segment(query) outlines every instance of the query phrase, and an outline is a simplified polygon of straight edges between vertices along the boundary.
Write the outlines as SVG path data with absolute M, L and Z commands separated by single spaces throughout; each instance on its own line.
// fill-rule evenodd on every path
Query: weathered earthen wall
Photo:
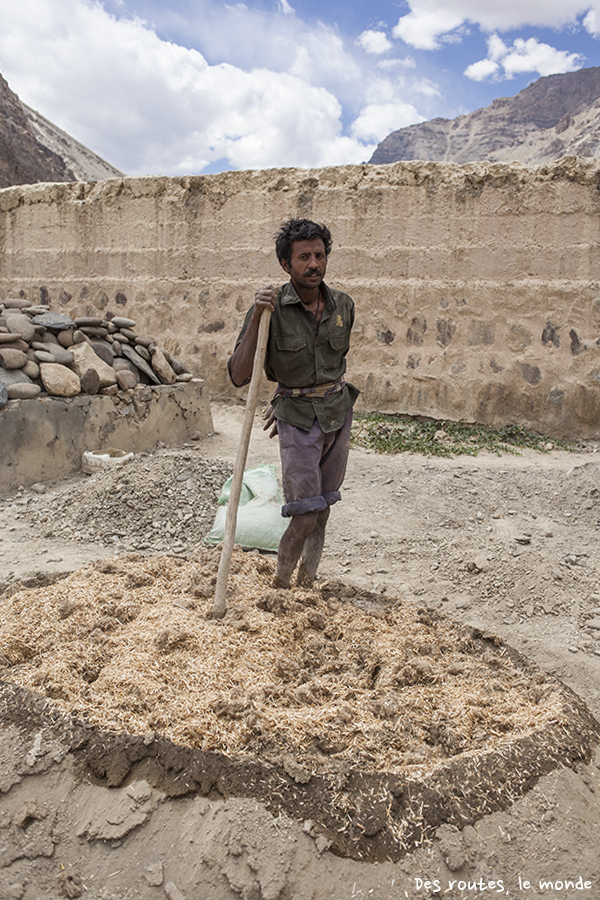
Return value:
M 596 161 L 570 158 L 533 170 L 515 165 L 475 163 L 464 166 L 419 162 L 306 170 L 289 169 L 176 178 L 117 179 L 96 184 L 45 185 L 11 188 L 0 192 L 0 297 L 22 294 L 73 316 L 111 310 L 135 319 L 146 333 L 160 335 L 162 344 L 208 382 L 213 397 L 236 396 L 227 379 L 225 363 L 257 286 L 282 282 L 282 273 L 274 258 L 272 236 L 281 221 L 293 214 L 329 223 L 335 240 L 327 281 L 350 292 L 357 304 L 357 320 L 349 358 L 349 376 L 362 391 L 361 408 L 499 424 L 522 423 L 554 436 L 600 438 L 600 166 Z
M 213 427 L 207 386 L 199 380 L 168 386 L 153 387 L 140 385 L 130 392 L 109 396 L 82 394 L 68 399 L 46 396 L 28 400 L 12 400 L 0 412 L 0 495 L 10 492 L 19 486 L 54 479 L 80 470 L 83 451 L 114 448 L 136 453 L 155 448 L 158 439 L 173 447 L 187 440 L 212 433 Z

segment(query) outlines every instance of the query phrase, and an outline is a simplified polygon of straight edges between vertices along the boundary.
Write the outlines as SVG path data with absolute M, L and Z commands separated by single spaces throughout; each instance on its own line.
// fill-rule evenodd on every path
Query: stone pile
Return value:
M 44 306 L 34 306 L 24 298 L 9 298 L 0 304 L 0 408 L 10 399 L 30 399 L 43 393 L 60 397 L 72 397 L 78 394 L 112 394 L 133 389 L 139 383 L 159 385 L 192 380 L 193 376 L 183 364 L 158 347 L 155 341 L 138 333 L 134 320 L 109 314 L 105 319 L 90 317 L 71 318 L 67 315 L 51 312 Z

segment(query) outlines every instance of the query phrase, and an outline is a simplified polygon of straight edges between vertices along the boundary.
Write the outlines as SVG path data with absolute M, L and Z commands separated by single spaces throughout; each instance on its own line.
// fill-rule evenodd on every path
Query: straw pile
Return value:
M 383 606 L 370 595 L 344 596 L 344 586 L 324 583 L 317 591 L 272 589 L 273 562 L 255 553 L 234 552 L 227 616 L 218 622 L 209 618 L 219 557 L 219 550 L 204 550 L 194 558 L 124 556 L 89 566 L 48 587 L 16 592 L 1 598 L 0 677 L 33 690 L 70 715 L 109 730 L 134 734 L 159 733 L 180 745 L 236 756 L 259 753 L 262 760 L 294 760 L 296 782 L 343 765 L 360 766 L 363 772 L 429 772 L 449 757 L 468 756 L 497 748 L 564 718 L 564 703 L 558 685 L 519 667 L 502 647 L 481 651 L 467 629 L 412 605 L 394 601 Z

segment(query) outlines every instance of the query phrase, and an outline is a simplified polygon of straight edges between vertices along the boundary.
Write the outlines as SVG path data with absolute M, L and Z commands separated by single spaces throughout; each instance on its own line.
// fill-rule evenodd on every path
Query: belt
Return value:
M 345 380 L 342 376 L 339 380 L 301 388 L 289 388 L 284 385 L 279 383 L 273 398 L 274 401 L 277 397 L 294 398 L 308 395 L 314 397 L 321 398 L 331 396 L 340 392 L 345 387 Z

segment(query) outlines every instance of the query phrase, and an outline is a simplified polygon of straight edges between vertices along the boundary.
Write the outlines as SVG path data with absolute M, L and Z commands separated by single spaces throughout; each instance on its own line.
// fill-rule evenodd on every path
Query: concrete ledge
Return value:
M 170 447 L 197 436 L 212 433 L 214 429 L 210 407 L 208 388 L 202 380 L 196 379 L 190 382 L 154 387 L 139 385 L 132 391 L 111 396 L 95 395 L 80 395 L 69 399 L 47 396 L 26 400 L 9 401 L 0 412 L 0 495 L 9 493 L 21 485 L 25 486 L 81 471 L 81 459 L 83 451 L 113 447 L 134 453 L 152 449 L 161 441 Z

